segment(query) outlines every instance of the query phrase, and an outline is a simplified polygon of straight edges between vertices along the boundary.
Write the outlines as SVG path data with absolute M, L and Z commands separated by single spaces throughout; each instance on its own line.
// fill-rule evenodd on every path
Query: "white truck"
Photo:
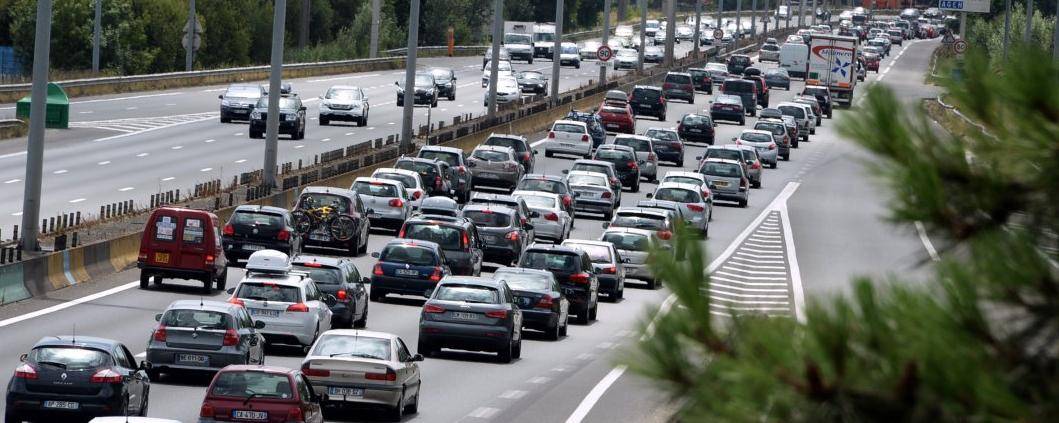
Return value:
M 534 57 L 552 59 L 553 54 L 556 31 L 555 25 L 551 23 L 539 23 L 534 26 L 533 34 L 534 48 Z
M 820 85 L 828 87 L 834 100 L 849 106 L 852 102 L 854 90 L 857 82 L 856 61 L 859 39 L 854 37 L 824 34 L 813 34 L 810 41 L 808 70 L 805 85 Z
M 502 44 L 507 50 L 511 60 L 526 60 L 529 64 L 533 64 L 534 50 L 534 42 L 533 37 L 535 22 L 509 21 L 505 21 L 504 26 L 504 34 L 502 40 Z

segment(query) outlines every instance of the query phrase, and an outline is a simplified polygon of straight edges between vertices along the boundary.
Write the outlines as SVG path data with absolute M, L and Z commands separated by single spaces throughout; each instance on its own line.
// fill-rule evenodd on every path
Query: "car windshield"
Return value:
M 461 245 L 462 230 L 456 227 L 432 223 L 412 223 L 405 226 L 403 238 L 430 241 L 435 242 L 444 249 L 449 250 L 459 249 Z
M 278 227 L 283 226 L 283 217 L 277 214 L 252 211 L 236 211 L 233 216 L 232 220 L 233 226 L 255 226 Z
M 662 183 L 663 182 L 668 182 L 685 183 L 695 185 L 700 185 L 704 182 L 701 180 L 696 178 L 684 176 L 668 176 L 663 179 Z
M 477 285 L 449 284 L 442 284 L 437 288 L 433 297 L 434 300 L 474 303 L 493 304 L 499 303 L 499 294 L 496 289 L 489 287 Z
M 166 312 L 160 322 L 163 326 L 170 327 L 208 329 L 228 329 L 230 320 L 228 314 L 216 311 L 189 309 L 173 309 Z
M 755 91 L 755 84 L 750 81 L 733 80 L 729 80 L 724 82 L 724 86 L 723 88 L 725 93 L 751 93 Z
M 489 137 L 483 145 L 508 147 L 511 148 L 517 152 L 521 152 L 527 150 L 525 143 L 523 141 L 515 139 L 502 137 Z
M 421 175 L 422 179 L 428 181 L 432 181 L 437 175 L 438 171 L 435 164 L 407 160 L 405 161 L 398 161 L 394 168 L 414 171 Z M 420 154 L 425 154 L 425 152 L 421 152 Z
M 634 138 L 626 138 L 624 137 L 613 140 L 615 145 L 619 145 L 631 147 L 634 151 L 641 152 L 649 152 L 651 149 L 650 141 Z
M 245 86 L 233 86 L 228 88 L 224 95 L 227 97 L 250 98 L 261 98 L 261 90 L 259 87 Z
M 566 194 L 566 187 L 562 182 L 550 180 L 538 179 L 523 179 L 519 184 L 517 188 L 519 190 L 532 191 L 539 191 L 560 194 Z
M 358 100 L 362 98 L 360 90 L 346 89 L 330 89 L 325 96 L 327 99 L 348 100 Z
M 691 190 L 680 188 L 662 188 L 657 190 L 654 197 L 657 200 L 670 201 L 682 203 L 697 203 L 701 201 L 698 193 Z
M 414 176 L 397 173 L 385 172 L 381 172 L 373 175 L 374 178 L 390 180 L 401 182 L 405 188 L 417 188 L 418 185 L 415 177 Z
M 297 103 L 295 99 L 287 97 L 281 97 L 279 103 L 279 109 L 288 110 L 294 109 L 297 107 Z M 255 108 L 262 109 L 268 109 L 268 96 L 262 96 L 258 101 Z
M 578 54 L 580 50 L 577 46 L 562 46 L 561 51 L 562 53 L 569 54 Z
M 654 218 L 648 218 L 641 215 L 618 214 L 610 224 L 611 227 L 623 227 L 652 230 L 660 230 L 665 229 L 665 223 L 662 219 Z
M 801 107 L 793 106 L 784 106 L 782 105 L 777 108 L 785 115 L 789 115 L 799 119 L 805 118 L 805 111 Z
M 337 195 L 322 193 L 303 193 L 298 204 L 300 209 L 309 209 L 327 206 L 335 208 L 340 213 L 347 213 L 349 206 L 349 200 L 343 197 Z
M 391 341 L 388 339 L 368 336 L 332 334 L 321 336 L 311 354 L 315 356 L 334 357 L 345 357 L 364 358 L 378 360 L 391 360 Z
M 394 185 L 385 183 L 375 182 L 358 181 L 353 184 L 352 189 L 354 191 L 358 194 L 377 197 L 399 197 L 398 190 Z
M 511 289 L 520 290 L 529 290 L 544 291 L 551 290 L 553 286 L 553 278 L 550 274 L 528 273 L 499 270 L 494 273 L 494 280 L 505 281 Z
M 331 267 L 323 267 L 311 263 L 307 264 L 294 264 L 292 269 L 303 272 L 308 273 L 310 278 L 318 285 L 329 285 L 340 284 L 343 282 L 342 273 L 339 269 Z
M 110 363 L 110 355 L 100 350 L 86 348 L 59 346 L 44 346 L 35 348 L 28 354 L 27 361 L 35 363 L 56 363 L 64 365 L 66 371 L 76 370 L 93 369 L 101 367 Z
M 521 78 L 526 79 L 539 80 L 543 79 L 543 74 L 537 72 L 525 71 L 527 72 L 522 72 L 520 75 Z
M 618 161 L 621 160 L 633 160 L 629 153 L 624 151 L 607 149 L 598 149 L 594 157 L 598 160 Z
M 531 207 L 546 208 L 556 208 L 556 202 L 555 198 L 545 196 L 529 195 L 519 195 L 527 204 L 527 206 Z
M 565 243 L 562 245 L 573 247 L 581 250 L 587 253 L 593 263 L 611 263 L 615 260 L 612 259 L 611 250 L 607 246 L 594 244 L 572 243 Z
M 288 399 L 293 397 L 290 380 L 286 374 L 279 374 L 261 371 L 223 371 L 217 376 L 210 395 L 244 398 L 258 397 Z
M 717 97 L 716 103 L 735 105 L 742 105 L 742 100 L 736 96 L 723 95 Z
M 510 156 L 507 152 L 491 150 L 480 150 L 476 149 L 472 154 L 474 158 L 491 162 L 504 162 L 512 160 Z
M 579 125 L 564 123 L 555 123 L 552 128 L 552 131 L 557 132 L 577 133 L 579 134 L 585 132 L 584 127 Z
M 788 72 L 784 69 L 780 68 L 773 68 L 766 70 L 765 75 L 768 76 L 778 76 L 789 77 L 789 76 Z
M 771 136 L 767 134 L 758 133 L 754 132 L 745 132 L 740 135 L 740 139 L 750 142 L 757 143 L 767 143 L 773 141 Z
M 665 141 L 679 141 L 679 137 L 675 131 L 668 130 L 650 129 L 643 135 L 653 138 Z
M 459 166 L 459 152 L 452 152 L 432 150 L 421 150 L 419 154 L 420 158 L 441 160 L 451 166 Z
M 742 177 L 741 170 L 738 165 L 729 163 L 724 163 L 708 162 L 701 168 L 700 172 L 706 175 L 711 176 L 727 177 L 732 178 Z
M 489 210 L 464 210 L 462 215 L 473 222 L 479 227 L 507 227 L 511 226 L 512 219 L 510 215 L 505 213 L 500 213 Z
M 415 74 L 415 87 L 429 87 L 434 85 L 435 83 L 434 79 L 431 75 L 427 74 Z
M 535 269 L 539 269 L 572 273 L 580 270 L 580 266 L 578 256 L 574 254 L 553 252 L 537 251 L 531 251 L 526 253 L 521 263 L 521 267 Z
M 297 287 L 264 282 L 243 282 L 238 288 L 235 294 L 235 298 L 272 302 L 295 303 L 301 302 L 301 290 Z
M 430 73 L 434 77 L 435 82 L 442 83 L 447 82 L 452 78 L 451 72 L 447 69 L 433 69 Z
M 613 244 L 618 250 L 637 251 L 647 251 L 649 247 L 649 238 L 645 235 L 633 233 L 612 232 L 608 232 L 603 235 L 602 240 Z
M 682 120 L 682 124 L 685 125 L 697 126 L 704 125 L 712 125 L 709 117 L 701 115 L 686 115 Z
M 388 245 L 383 251 L 380 256 L 379 262 L 387 262 L 407 264 L 419 266 L 432 266 L 436 264 L 436 257 L 433 251 L 427 248 L 404 244 L 397 245 Z

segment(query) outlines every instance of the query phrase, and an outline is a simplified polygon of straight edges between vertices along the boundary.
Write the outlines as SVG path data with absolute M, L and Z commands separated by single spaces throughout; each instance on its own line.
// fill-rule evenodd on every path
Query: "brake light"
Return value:
M 774 144 L 770 144 L 768 147 L 769 150 L 773 150 L 776 149 L 776 145 Z
M 521 238 L 520 237 L 519 233 L 517 231 L 513 231 L 506 234 L 505 238 L 508 240 L 513 241 L 517 241 Z
M 277 239 L 281 241 L 286 241 L 290 239 L 291 233 L 286 229 L 281 229 L 277 234 Z
M 147 261 L 148 255 L 148 251 L 144 249 L 140 249 L 138 257 L 138 261 Z
M 505 171 L 514 171 L 516 168 L 516 164 L 512 163 L 505 163 L 504 168 Z
M 240 338 L 239 334 L 233 329 L 230 328 L 226 330 L 223 340 L 223 346 L 235 346 L 239 344 Z
M 167 338 L 167 333 L 165 325 L 159 325 L 159 327 L 154 331 L 153 336 L 154 341 L 161 342 L 166 342 Z
M 601 194 L 601 198 L 612 198 L 612 194 L 610 191 L 606 191 Z
M 568 194 L 564 194 L 562 198 L 562 202 L 565 207 L 568 207 L 572 205 L 572 201 L 573 201 L 572 197 Z
M 531 158 L 531 154 L 528 152 L 523 152 L 522 155 L 522 160 L 525 161 L 529 161 Z
M 234 226 L 231 224 L 226 224 L 223 229 L 223 235 L 229 236 L 234 235 Z
M 340 301 L 345 301 L 348 299 L 348 295 L 346 290 L 342 289 L 336 292 L 336 299 Z
M 550 131 L 548 135 L 548 138 L 552 139 L 556 138 L 555 132 L 554 131 Z
M 391 199 L 388 203 L 390 207 L 397 207 L 399 208 L 404 206 L 404 201 L 398 198 L 393 198 L 395 199 Z
M 459 174 L 462 175 L 466 174 L 466 168 L 463 166 L 459 166 L 457 169 Z
M 545 215 L 545 219 L 551 221 L 558 221 L 558 216 L 557 214 L 553 212 L 549 212 L 549 213 Z
M 470 244 L 468 232 L 463 232 L 462 237 L 462 242 L 463 246 L 468 247 L 470 246 Z
M 708 198 L 712 195 L 710 190 L 709 189 L 704 187 L 702 190 L 702 195 L 704 198 Z
M 212 418 L 215 417 L 213 405 L 204 401 L 200 409 L 200 417 Z
M 23 363 L 17 367 L 15 371 L 15 378 L 23 379 L 34 380 L 38 379 L 38 375 L 34 367 L 27 363 Z
M 580 284 L 588 284 L 590 280 L 591 276 L 587 273 L 580 273 L 574 274 L 569 277 L 570 282 Z
M 761 164 L 760 161 L 754 161 L 751 166 L 751 169 L 759 169 L 761 168 Z
M 554 299 L 548 295 L 543 295 L 539 300 L 535 307 L 540 308 L 551 309 L 554 305 Z
M 293 304 L 287 307 L 286 311 L 289 312 L 307 312 L 309 311 L 308 307 L 305 303 L 301 302 Z
M 638 169 L 638 166 L 636 162 L 634 161 L 629 161 L 627 164 L 628 167 L 632 169 Z
M 122 375 L 113 369 L 109 368 L 105 368 L 98 371 L 90 377 L 90 383 L 121 383 L 123 379 Z
M 603 274 L 616 274 L 616 270 L 617 270 L 616 266 L 607 266 L 602 269 Z
M 422 191 L 417 190 L 412 193 L 412 198 L 416 200 L 420 199 L 422 195 Z
M 446 311 L 443 307 L 431 304 L 426 304 L 423 308 L 423 312 L 426 313 L 443 313 Z
M 292 407 L 288 410 L 287 417 L 287 421 L 294 422 L 304 422 L 304 415 L 300 405 L 290 406 Z
M 658 238 L 664 240 L 668 240 L 672 237 L 672 233 L 670 231 L 666 230 L 661 230 L 657 232 L 657 234 Z
M 391 369 L 387 369 L 387 373 L 365 373 L 365 378 L 369 380 L 388 381 L 396 381 L 396 375 L 395 371 Z
M 657 156 L 652 152 L 653 153 L 649 153 L 647 159 L 649 161 L 653 161 L 657 159 Z
M 236 297 L 232 297 L 232 298 L 228 300 L 228 303 L 236 305 L 240 307 L 245 307 L 245 304 L 242 299 Z
M 436 176 L 435 179 L 435 186 L 437 189 L 441 189 L 442 187 L 442 179 L 439 177 L 441 176 Z
M 404 226 L 402 226 L 402 227 L 398 234 L 397 238 L 404 238 L 406 233 L 406 230 Z
M 442 276 L 442 272 L 440 267 L 435 267 L 434 270 L 429 279 L 433 282 L 437 282 L 441 280 Z
M 383 269 L 382 268 L 381 263 L 376 263 L 373 269 L 373 275 L 380 276 L 384 275 Z
M 507 310 L 496 310 L 492 311 L 489 311 L 484 314 L 488 317 L 494 318 L 503 319 L 507 318 L 508 314 Z
M 312 369 L 310 363 L 306 363 L 302 366 L 301 371 L 304 375 L 312 377 L 330 377 L 330 371 L 326 369 Z
M 206 254 L 205 259 L 206 264 L 213 264 L 215 261 L 215 256 L 213 255 L 207 255 Z
M 697 204 L 687 204 L 687 208 L 692 211 L 695 212 L 702 212 L 706 209 L 704 207 Z
M 586 134 L 585 134 L 581 136 L 581 141 L 586 142 L 590 140 L 589 136 Z

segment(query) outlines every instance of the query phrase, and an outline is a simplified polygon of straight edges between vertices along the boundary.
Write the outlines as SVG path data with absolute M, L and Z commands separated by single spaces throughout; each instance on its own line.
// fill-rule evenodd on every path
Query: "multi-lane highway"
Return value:
M 753 189 L 748 209 L 718 205 L 706 244 L 713 260 L 715 302 L 719 313 L 727 306 L 764 311 L 783 308 L 794 312 L 817 295 L 844 290 L 851 275 L 880 275 L 893 271 L 914 274 L 927 254 L 924 239 L 882 223 L 887 194 L 872 182 L 860 152 L 835 134 L 835 121 L 858 109 L 839 110 L 778 169 L 765 170 L 763 189 Z M 665 421 L 671 412 L 658 389 L 614 367 L 617 361 L 638 335 L 637 324 L 650 309 L 666 302 L 667 291 L 647 291 L 632 280 L 621 303 L 601 303 L 598 321 L 588 326 L 571 325 L 568 337 L 555 342 L 533 337 L 523 344 L 522 358 L 510 364 L 497 364 L 487 355 L 450 352 L 422 363 L 424 385 L 419 413 L 405 419 L 430 422 L 476 421 L 541 422 Z M 196 180 L 229 176 L 260 164 L 261 144 L 246 137 L 244 124 L 220 125 L 215 118 L 217 86 L 126 96 L 113 96 L 76 101 L 71 112 L 78 122 L 201 115 L 162 129 L 128 135 L 107 129 L 79 129 L 60 134 L 50 133 L 46 164 L 46 210 L 72 209 L 79 204 L 140 197 L 161 187 L 184 187 Z M 200 299 L 198 285 L 189 282 L 146 291 L 138 289 L 137 271 L 126 271 L 85 286 L 77 286 L 0 309 L 0 371 L 15 369 L 18 356 L 43 335 L 76 333 L 102 336 L 124 342 L 137 352 L 142 351 L 155 323 L 153 316 L 176 299 Z M 392 86 L 398 71 L 294 80 L 295 89 L 309 100 L 332 84 L 356 84 L 367 88 L 374 108 L 368 128 L 320 127 L 312 123 L 304 141 L 281 141 L 281 162 L 397 131 L 400 120 Z M 869 74 L 867 83 L 891 84 L 909 102 L 927 93 L 922 83 L 929 56 L 937 41 L 908 42 L 883 62 L 881 74 Z M 209 376 L 173 378 L 152 385 L 150 415 L 194 422 Z M 481 58 L 427 59 L 426 64 L 456 68 L 461 86 L 455 102 L 441 102 L 434 116 L 447 119 L 456 114 L 481 111 Z M 395 333 L 415 346 L 422 299 L 407 297 L 371 305 L 368 329 Z M 10 222 L 21 195 L 18 145 L 0 145 L 0 160 L 11 161 L 3 170 L 3 208 L 0 222 Z M 684 113 L 699 112 L 709 103 L 703 93 L 694 106 L 677 101 L 669 102 L 669 121 L 637 120 L 637 133 L 654 126 L 672 127 Z M 300 349 L 271 348 L 266 363 L 297 368 L 303 356 Z M 563 88 L 572 87 L 597 77 L 594 65 L 563 70 Z M 580 217 L 571 238 L 596 239 L 602 231 L 600 219 Z M 569 167 L 571 160 L 538 156 L 538 173 L 558 174 Z M 725 145 L 745 127 L 723 123 L 718 128 L 717 141 Z M 789 99 L 800 91 L 803 83 L 795 81 L 790 92 L 772 90 L 771 104 Z M 622 204 L 633 204 L 655 188 L 646 183 L 638 194 L 625 192 Z M 368 251 L 377 251 L 393 234 L 374 232 Z M 695 144 L 686 154 L 685 166 L 691 168 L 705 148 Z M 352 413 L 329 418 L 353 421 L 378 419 L 371 413 Z M 365 255 L 354 260 L 362 274 L 368 274 L 375 260 Z M 234 286 L 244 273 L 232 268 L 227 286 Z M 771 296 L 746 295 L 767 283 Z M 544 63 L 515 66 L 519 69 L 549 67 Z M 226 295 L 218 292 L 211 299 L 224 300 Z M 522 134 L 540 140 L 543 134 Z

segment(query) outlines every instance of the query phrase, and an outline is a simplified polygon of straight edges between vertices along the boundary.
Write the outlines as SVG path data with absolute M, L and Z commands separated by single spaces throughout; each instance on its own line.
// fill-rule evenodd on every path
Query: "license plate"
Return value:
M 328 395 L 330 396 L 347 397 L 362 398 L 364 394 L 363 388 L 332 387 L 328 387 Z
M 714 185 L 718 187 L 725 187 L 729 186 L 729 183 L 726 181 L 718 181 L 714 182 Z
M 477 319 L 478 315 L 474 313 L 460 312 L 452 312 L 451 316 L 453 319 L 464 320 L 473 320 Z
M 377 219 L 382 217 L 380 214 L 376 213 L 372 213 L 368 214 L 368 216 L 369 219 Z
M 418 270 L 412 269 L 395 269 L 395 275 L 402 276 L 418 276 L 419 274 Z
M 236 109 L 235 108 L 234 113 L 241 114 L 245 114 L 249 112 L 249 110 L 243 109 Z
M 176 358 L 177 361 L 183 364 L 198 365 L 204 366 L 208 365 L 209 357 L 205 355 L 191 354 L 178 354 Z
M 263 250 L 266 248 L 264 246 L 258 245 L 252 245 L 248 244 L 243 246 L 244 251 L 245 250 L 252 251 L 258 251 Z
M 279 317 L 281 311 L 277 310 L 251 308 L 249 313 L 253 316 L 270 317 Z
M 639 107 L 642 109 L 648 109 L 648 110 L 652 108 L 650 105 L 640 105 Z
M 331 240 L 331 236 L 328 234 L 313 233 L 309 235 L 309 239 L 313 241 L 322 241 L 326 242 Z
M 246 420 L 263 421 L 268 420 L 268 416 L 267 412 L 263 411 L 241 410 L 232 410 L 232 419 Z
M 60 409 L 71 410 L 75 410 L 79 409 L 79 403 L 75 402 L 65 401 L 56 401 L 46 400 L 43 404 L 43 408 Z
M 611 124 L 609 123 L 605 125 L 607 126 L 605 127 L 610 128 L 617 128 L 620 126 L 617 124 Z
M 700 129 L 692 129 L 688 128 L 689 132 L 700 133 L 703 131 Z
M 481 173 L 477 175 L 474 176 L 479 177 L 480 177 L 484 179 L 499 179 L 499 175 L 490 173 Z M 568 144 L 561 144 L 564 146 L 568 146 Z
M 167 253 L 155 253 L 154 257 L 156 262 L 166 264 L 168 264 L 170 259 L 170 255 Z
M 758 147 L 757 150 L 759 153 L 763 153 L 768 151 L 769 149 L 766 147 Z

